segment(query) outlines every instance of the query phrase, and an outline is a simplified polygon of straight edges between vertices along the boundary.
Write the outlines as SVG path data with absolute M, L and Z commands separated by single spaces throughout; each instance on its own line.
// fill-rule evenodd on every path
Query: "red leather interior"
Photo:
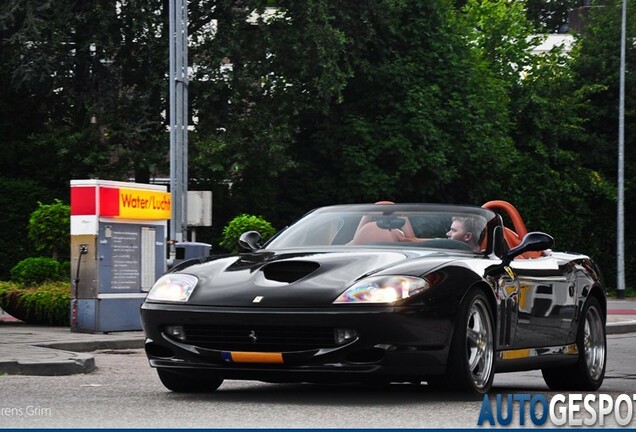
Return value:
M 494 200 L 486 203 L 481 207 L 492 210 L 501 214 L 502 213 L 506 214 L 510 219 L 513 225 L 514 230 L 505 226 L 504 237 L 510 249 L 514 248 L 520 244 L 523 238 L 528 232 L 524 222 L 518 210 L 511 204 L 505 201 L 499 200 Z M 525 259 L 542 257 L 543 252 L 539 251 L 540 252 L 527 252 L 517 257 Z
M 391 230 L 383 229 L 377 226 L 376 222 L 372 221 L 367 223 L 359 229 L 357 231 L 349 244 L 354 245 L 358 245 L 379 242 L 398 242 L 405 237 L 399 230 L 395 229 Z

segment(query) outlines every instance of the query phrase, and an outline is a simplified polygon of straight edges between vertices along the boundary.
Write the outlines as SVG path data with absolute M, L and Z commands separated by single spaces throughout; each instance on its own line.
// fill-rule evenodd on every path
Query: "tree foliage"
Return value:
M 191 125 L 189 156 L 190 189 L 213 189 L 215 198 L 214 244 L 222 237 L 221 227 L 238 213 L 262 214 L 276 226 L 285 226 L 310 208 L 329 203 L 381 200 L 480 203 L 492 199 L 508 199 L 524 214 L 530 229 L 546 230 L 556 237 L 558 248 L 580 250 L 601 258 L 613 256 L 616 170 L 615 165 L 617 126 L 619 0 L 604 1 L 605 7 L 590 10 L 588 26 L 571 53 L 529 54 L 540 39 L 533 36 L 537 31 L 557 32 L 567 20 L 568 11 L 579 4 L 573 0 L 386 0 L 354 2 L 347 0 L 193 0 L 188 2 L 191 74 L 189 84 Z M 8 183 L 30 181 L 30 192 L 13 216 L 34 210 L 40 189 L 65 200 L 70 178 L 98 178 L 145 181 L 168 173 L 167 95 L 168 0 L 6 1 L 0 9 L 0 76 L 7 85 L 0 97 L 0 131 L 4 139 L 0 168 Z M 633 137 L 627 134 L 627 203 L 633 202 Z M 627 95 L 627 125 L 634 123 L 633 96 Z M 19 239 L 10 238 L 20 247 L 15 259 L 25 258 L 25 233 Z M 633 46 L 628 47 L 628 70 L 634 66 Z M 613 277 L 612 258 L 602 263 Z M 635 12 L 630 11 L 630 35 L 636 22 Z M 633 256 L 627 267 L 636 270 Z
M 52 204 L 46 204 L 38 203 L 38 207 L 30 216 L 28 228 L 28 237 L 33 241 L 36 251 L 51 253 L 53 259 L 59 259 L 68 255 L 68 251 L 70 246 L 70 207 L 56 198 Z
M 196 133 L 194 156 L 198 172 L 212 173 L 232 181 L 232 198 L 238 207 L 268 213 L 277 221 L 289 221 L 289 214 L 322 203 L 337 201 L 362 201 L 384 198 L 417 200 L 434 199 L 468 200 L 484 196 L 492 183 L 483 180 L 482 170 L 504 171 L 507 163 L 505 153 L 512 143 L 507 136 L 506 96 L 482 59 L 473 54 L 464 41 L 465 29 L 460 26 L 451 2 L 439 0 L 428 2 L 332 2 L 316 1 L 301 5 L 296 2 L 279 2 L 279 15 L 257 26 L 245 25 L 245 15 L 231 15 L 230 24 L 219 23 L 219 36 L 206 45 L 205 53 L 219 52 L 204 74 L 217 77 L 200 84 L 195 98 L 217 99 L 218 104 L 199 105 L 198 118 L 206 120 Z M 475 189 L 456 188 L 464 183 L 463 170 L 474 180 Z M 218 68 L 224 59 L 233 65 L 231 71 Z M 235 27 L 243 30 L 242 38 L 232 39 Z
M 558 249 L 590 251 L 587 235 L 590 231 L 589 221 L 593 218 L 595 212 L 594 203 L 608 200 L 609 182 L 592 167 L 583 163 L 584 157 L 575 148 L 585 136 L 585 118 L 580 111 L 584 104 L 577 95 L 577 81 L 571 67 L 573 57 L 559 48 L 543 54 L 531 54 L 531 50 L 541 42 L 541 37 L 533 36 L 533 25 L 527 17 L 524 2 L 511 2 L 504 0 L 468 0 L 463 10 L 467 25 L 472 28 L 471 43 L 501 79 L 508 93 L 510 120 L 510 136 L 515 144 L 515 151 L 510 155 L 516 168 L 507 174 L 509 188 L 504 192 L 507 199 L 516 204 L 531 229 L 539 229 L 549 232 L 555 237 Z M 607 254 L 607 250 L 599 251 L 599 255 Z
M 0 13 L 1 59 L 0 75 L 10 83 L 7 96 L 0 104 L 4 116 L 1 128 L 10 134 L 8 150 L 2 164 L 3 171 L 17 177 L 28 177 L 33 170 L 44 169 L 52 175 L 40 181 L 51 187 L 59 187 L 60 183 L 68 185 L 68 178 L 82 178 L 100 176 L 116 179 L 134 178 L 147 182 L 150 174 L 166 167 L 165 151 L 161 151 L 165 134 L 162 113 L 165 109 L 167 55 L 165 17 L 162 0 L 136 0 L 124 2 L 113 2 L 109 0 L 60 1 L 8 0 Z
M 594 209 L 586 221 L 590 253 L 600 258 L 610 286 L 614 284 L 616 244 L 616 198 L 618 143 L 618 115 L 620 55 L 621 0 L 609 0 L 590 9 L 587 26 L 575 48 L 572 70 L 575 85 L 573 93 L 576 97 L 578 111 L 584 120 L 583 131 L 579 139 L 571 143 L 570 150 L 580 155 L 582 165 L 595 173 L 593 180 L 597 187 L 601 187 L 606 194 L 590 200 L 590 208 Z M 636 192 L 633 186 L 636 180 L 636 137 L 631 131 L 636 123 L 636 96 L 631 89 L 636 88 L 636 77 L 628 71 L 636 70 L 636 47 L 629 42 L 636 31 L 636 9 L 630 6 L 627 10 L 626 80 L 625 107 L 625 207 L 626 221 L 636 210 Z M 625 232 L 626 274 L 627 284 L 633 286 L 636 281 L 633 276 L 636 269 L 636 258 L 632 252 L 636 246 L 636 235 L 627 223 Z

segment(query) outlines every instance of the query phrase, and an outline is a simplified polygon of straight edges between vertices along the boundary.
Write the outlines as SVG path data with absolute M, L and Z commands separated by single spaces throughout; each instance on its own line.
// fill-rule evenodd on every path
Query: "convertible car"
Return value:
M 596 390 L 604 379 L 606 359 L 606 301 L 604 284 L 597 266 L 585 255 L 552 251 L 554 240 L 542 232 L 527 232 L 522 219 L 513 206 L 503 201 L 492 201 L 481 207 L 448 205 L 383 203 L 330 206 L 313 210 L 262 246 L 258 232 L 244 232 L 239 241 L 246 253 L 230 256 L 210 256 L 183 262 L 156 281 L 141 308 L 146 354 L 164 386 L 175 392 L 215 391 L 225 379 L 244 379 L 274 382 L 411 382 L 478 395 L 489 392 L 496 372 L 540 369 L 551 390 Z

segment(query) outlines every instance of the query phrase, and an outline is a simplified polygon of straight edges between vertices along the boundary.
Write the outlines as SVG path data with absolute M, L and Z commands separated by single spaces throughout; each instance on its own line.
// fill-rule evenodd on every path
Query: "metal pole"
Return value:
M 182 222 L 181 231 L 184 240 L 187 240 L 187 206 L 188 184 L 189 175 L 188 174 L 188 123 L 189 119 L 188 110 L 188 86 L 189 82 L 188 75 L 188 27 L 187 0 L 181 0 L 182 4 L 181 13 L 182 18 L 181 45 L 182 72 L 181 83 L 182 110 L 181 114 L 182 148 L 181 146 L 182 154 Z
M 180 218 L 179 211 L 180 207 L 177 203 L 179 196 L 177 184 L 176 161 L 177 152 L 176 149 L 176 106 L 175 102 L 176 98 L 175 84 L 176 78 L 176 56 L 175 47 L 176 22 L 175 9 L 176 9 L 175 0 L 170 0 L 169 3 L 169 121 L 170 143 L 170 187 L 172 202 L 171 207 L 170 238 L 171 242 L 176 240 L 177 222 Z M 174 248 L 171 248 L 171 254 L 174 253 Z
M 169 0 L 169 37 L 170 41 L 169 50 L 169 64 L 170 142 L 170 184 L 172 200 L 172 207 L 170 229 L 170 241 L 180 242 L 187 239 L 187 190 L 188 184 L 187 161 L 187 123 L 188 119 L 187 86 L 188 81 L 187 58 L 187 0 Z
M 620 79 L 619 102 L 619 126 L 618 149 L 618 188 L 617 213 L 617 298 L 625 298 L 625 272 L 624 241 L 624 122 L 625 100 L 625 70 L 626 22 L 626 0 L 622 0 L 622 7 L 621 38 L 620 61 Z
M 177 180 L 175 190 L 177 197 L 174 203 L 178 209 L 179 217 L 174 221 L 176 232 L 175 241 L 183 241 L 182 227 L 183 199 L 183 161 L 182 157 L 183 141 L 182 129 L 183 121 L 183 97 L 182 74 L 183 61 L 182 54 L 182 0 L 175 0 L 175 22 L 176 22 L 174 39 L 175 47 L 175 92 L 176 106 L 175 113 L 176 155 L 175 159 Z

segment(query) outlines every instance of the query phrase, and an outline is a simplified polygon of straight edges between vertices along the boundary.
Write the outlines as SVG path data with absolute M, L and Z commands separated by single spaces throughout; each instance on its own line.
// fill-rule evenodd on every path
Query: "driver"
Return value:
M 483 231 L 483 228 L 477 219 L 473 217 L 453 217 L 451 226 L 449 230 L 446 234 L 447 238 L 464 242 L 470 246 L 474 251 L 478 251 L 481 249 L 479 244 L 481 232 Z

